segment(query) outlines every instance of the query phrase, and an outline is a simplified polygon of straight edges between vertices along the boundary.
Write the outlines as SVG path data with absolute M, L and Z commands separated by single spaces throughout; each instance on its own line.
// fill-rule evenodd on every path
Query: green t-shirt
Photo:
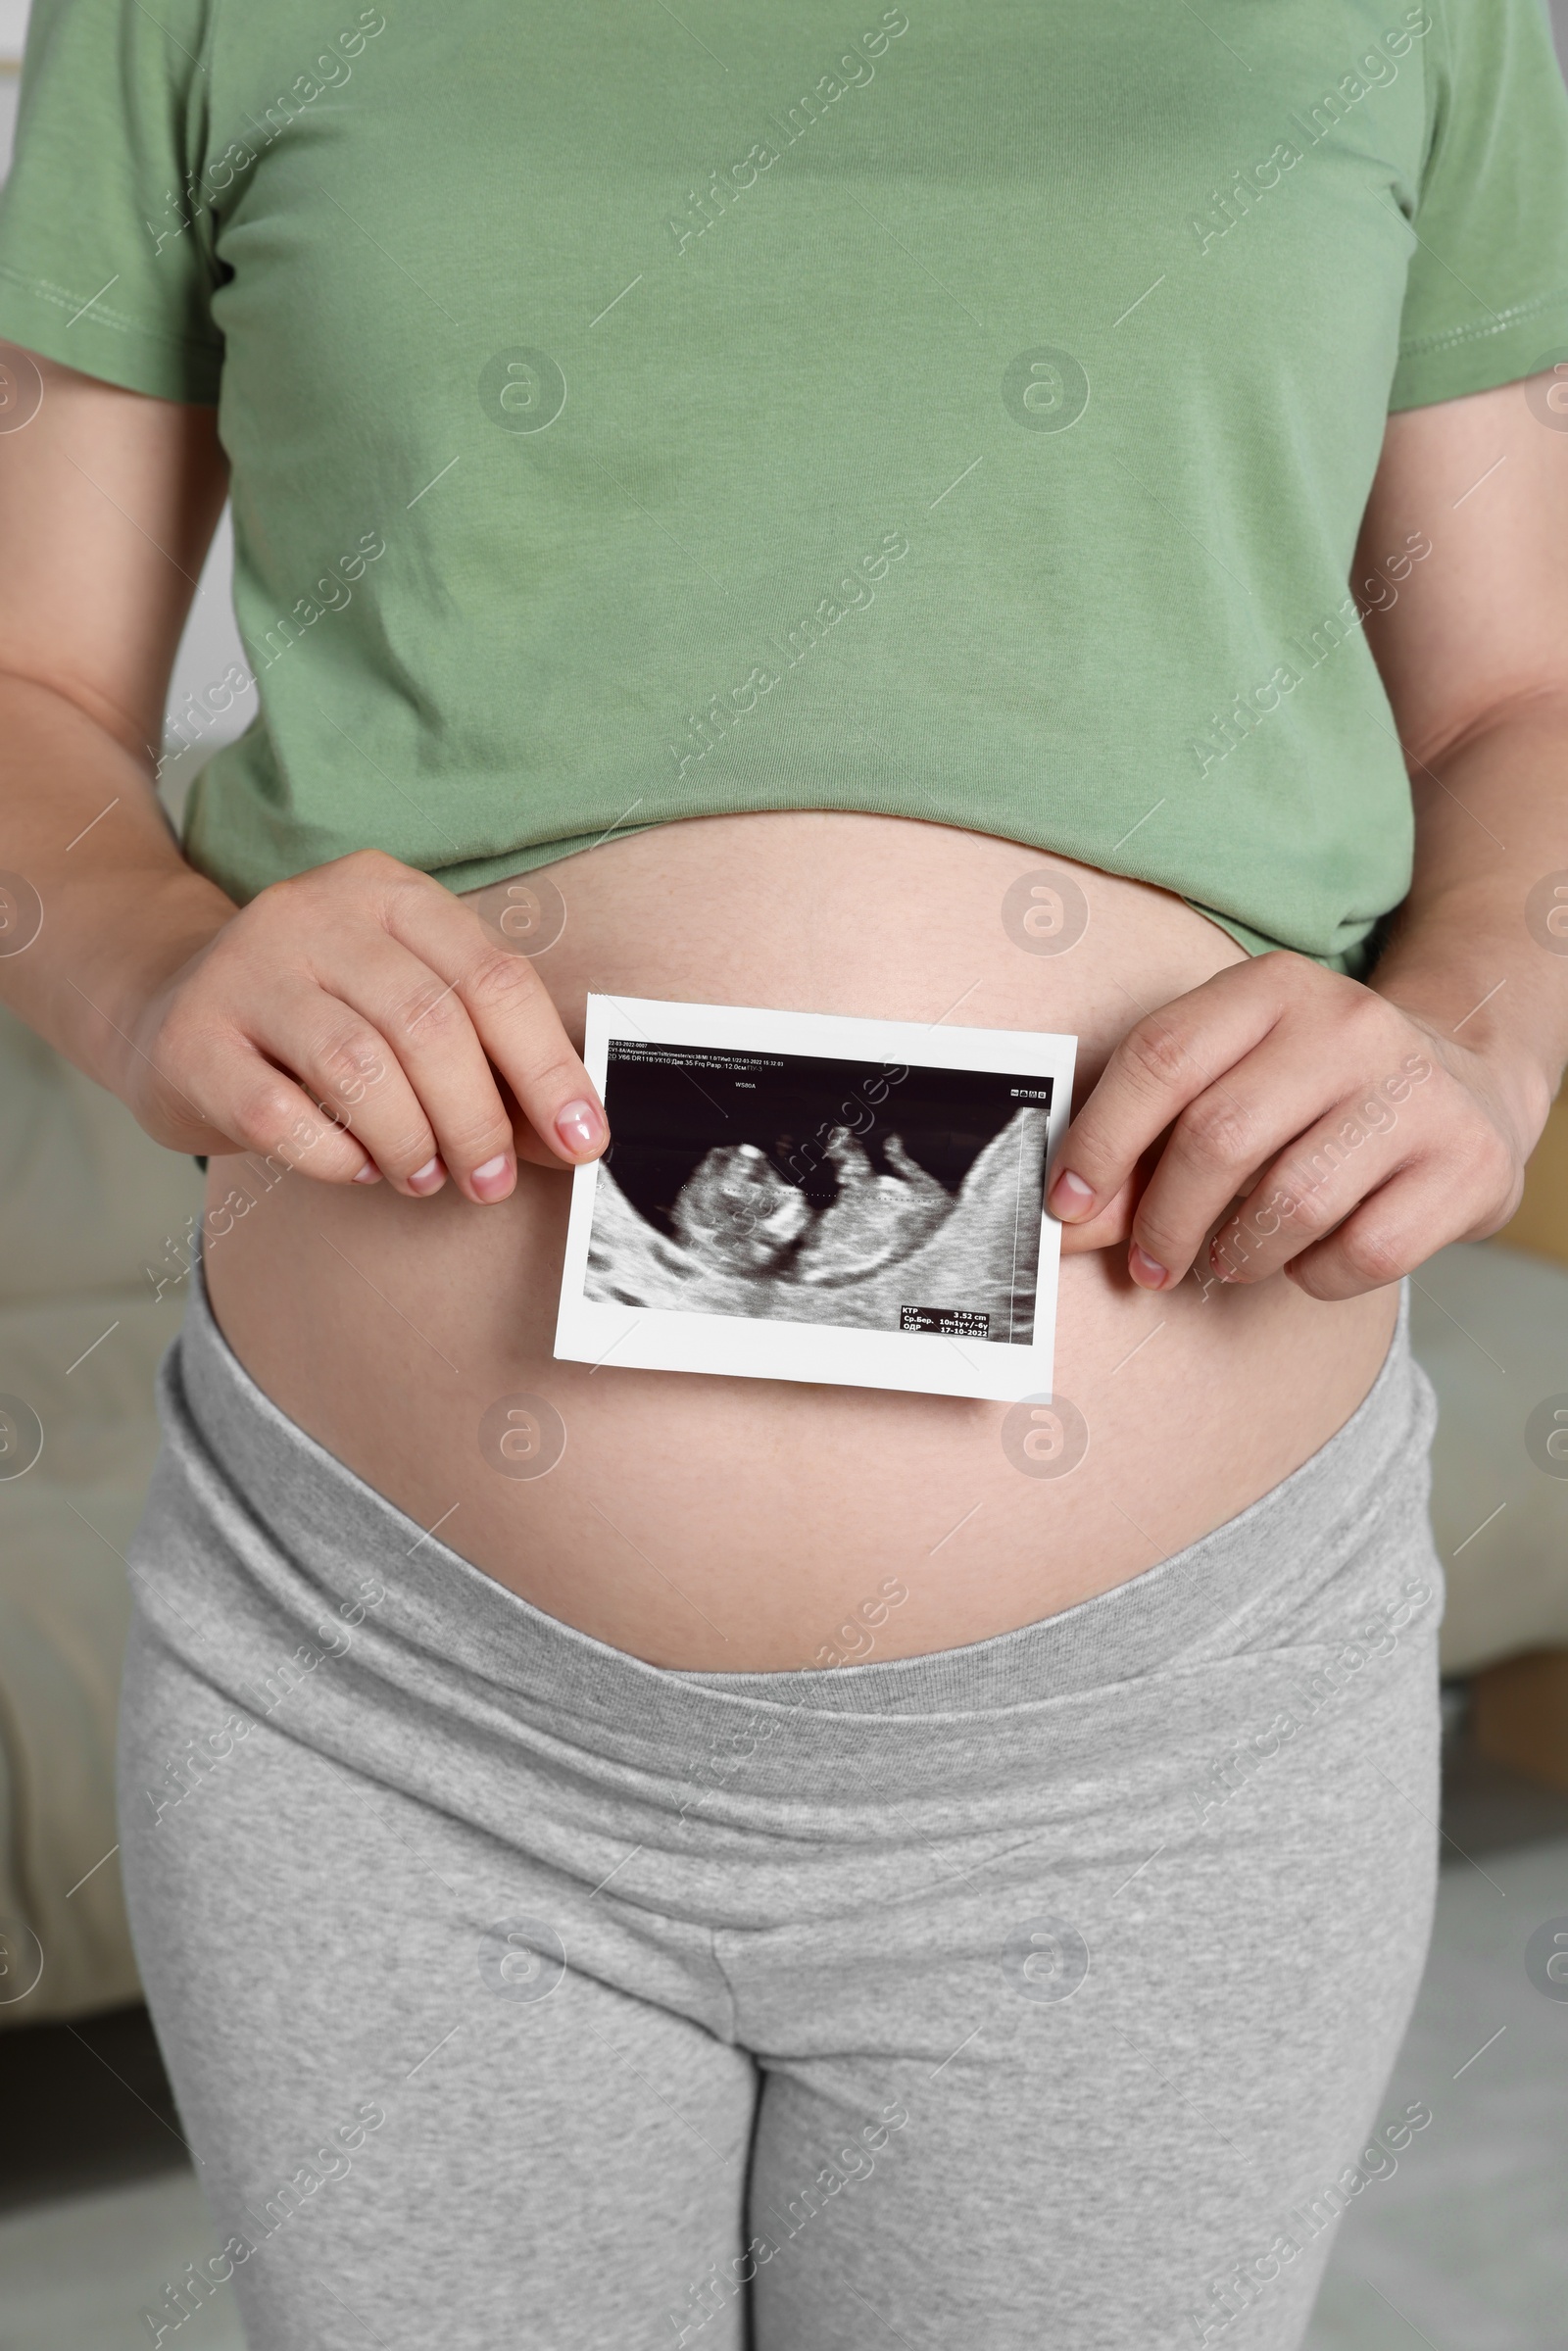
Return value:
M 1280 942 L 1349 970 L 1408 883 L 1413 819 L 1403 759 L 1347 579 L 1388 413 L 1518 379 L 1568 356 L 1568 109 L 1539 0 L 906 0 L 906 6 L 465 0 L 462 10 L 264 0 L 35 0 L 0 240 L 0 334 L 121 386 L 217 408 L 232 473 L 237 618 L 256 680 L 253 723 L 202 770 L 187 816 L 188 855 L 235 896 L 369 843 L 465 889 L 671 817 L 795 808 L 883 811 L 980 830 L 1166 886 L 1254 948 Z M 1369 599 L 1387 603 L 1417 562 L 1444 560 L 1445 504 L 1379 560 Z M 253 683 L 236 671 L 184 711 L 192 735 Z

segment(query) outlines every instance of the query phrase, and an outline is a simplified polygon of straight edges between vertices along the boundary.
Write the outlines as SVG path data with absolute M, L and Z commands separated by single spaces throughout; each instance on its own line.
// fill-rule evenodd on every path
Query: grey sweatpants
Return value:
M 1424 1513 L 1433 1395 L 1399 1335 L 1364 1405 L 1306 1465 L 1235 1520 L 1128 1584 L 1011 1635 L 913 1659 L 780 1674 L 689 1674 L 652 1667 L 548 1617 L 444 1548 L 307 1438 L 259 1393 L 218 1335 L 198 1289 L 162 1381 L 166 1443 L 132 1559 L 138 1602 L 122 1705 L 122 1854 L 145 1986 L 224 2252 L 169 2285 L 148 2339 L 170 2344 L 206 2298 L 236 2295 L 251 2351 L 840 2351 L 983 2344 L 990 2351 L 1158 2351 L 1172 2345 L 1275 2351 L 1299 2343 L 1340 2211 L 1395 2167 L 1427 2110 L 1385 2111 L 1384 2091 L 1424 1964 L 1436 1875 L 1439 1568 Z

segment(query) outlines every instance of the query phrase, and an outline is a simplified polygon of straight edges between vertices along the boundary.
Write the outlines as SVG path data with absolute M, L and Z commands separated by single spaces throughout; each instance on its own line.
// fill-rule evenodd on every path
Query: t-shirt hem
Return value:
M 1546 292 L 1479 320 L 1408 339 L 1401 344 L 1389 400 L 1390 412 L 1440 402 L 1522 380 L 1550 367 L 1558 356 L 1568 356 L 1568 286 Z
M 1342 947 L 1313 947 L 1304 937 L 1281 938 L 1182 891 L 1175 877 L 1127 864 L 1105 864 L 1082 841 L 1027 839 L 1015 826 L 977 824 L 956 807 L 940 809 L 871 792 L 863 796 L 736 798 L 672 809 L 639 822 L 623 820 L 581 833 L 558 836 L 445 861 L 424 858 L 381 836 L 349 837 L 339 831 L 316 828 L 299 838 L 299 853 L 284 859 L 258 857 L 254 843 L 243 848 L 232 828 L 213 819 L 202 790 L 211 761 L 194 778 L 183 811 L 181 849 L 188 861 L 242 907 L 273 881 L 297 874 L 371 842 L 408 860 L 456 895 L 470 893 L 565 860 L 618 840 L 703 817 L 808 810 L 892 815 L 1007 840 L 1020 849 L 1075 859 L 1118 878 L 1144 882 L 1168 892 L 1236 941 L 1250 956 L 1275 952 L 1295 953 L 1332 971 L 1359 979 L 1370 962 L 1381 914 L 1337 926 Z
M 1222 930 L 1253 957 L 1273 952 L 1293 952 L 1340 975 L 1361 977 L 1370 960 L 1370 932 L 1341 951 L 1320 951 L 1295 945 L 1262 932 L 1237 918 L 1184 894 L 1182 903 Z
M 601 832 L 548 841 L 427 869 L 452 893 L 462 895 L 556 863 L 616 840 L 659 829 L 662 823 L 681 821 L 679 816 L 636 824 L 625 823 Z M 1181 902 L 1222 930 L 1253 956 L 1276 951 L 1297 953 L 1334 972 L 1359 977 L 1369 958 L 1370 931 L 1340 951 L 1322 951 L 1281 940 L 1185 894 Z M 248 894 L 220 872 L 212 877 L 243 903 Z M 740 807 L 730 812 L 741 814 L 767 812 L 751 807 Z M 683 812 L 695 816 L 720 812 L 705 808 Z M 1120 878 L 1147 879 L 1122 868 Z M 881 808 L 867 812 L 913 813 Z M 1102 867 L 1107 873 L 1118 874 L 1118 868 Z M 186 854 L 191 855 L 192 844 L 186 840 Z M 954 817 L 939 819 L 954 824 Z
M 662 823 L 681 821 L 687 810 L 682 815 L 637 823 L 624 823 L 596 833 L 576 835 L 478 857 L 469 858 L 433 868 L 434 877 L 450 890 L 460 894 L 483 888 L 517 873 L 564 860 L 603 845 L 661 828 Z M 706 814 L 710 811 L 693 809 L 689 814 Z
M 0 263 L 0 335 L 40 356 L 123 388 L 190 405 L 217 406 L 222 366 L 222 347 L 198 344 L 144 324 L 105 307 L 99 299 L 24 275 Z

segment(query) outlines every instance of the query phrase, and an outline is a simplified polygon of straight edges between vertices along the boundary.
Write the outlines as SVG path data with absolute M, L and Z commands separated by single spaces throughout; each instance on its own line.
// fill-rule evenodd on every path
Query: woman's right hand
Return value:
M 268 887 L 155 985 L 124 1017 L 116 1090 L 158 1142 L 189 1153 L 270 1152 L 325 1183 L 387 1181 L 407 1197 L 429 1197 L 451 1177 L 469 1200 L 494 1203 L 513 1192 L 517 1157 L 562 1170 L 595 1159 L 609 1140 L 604 1109 L 544 985 L 525 956 L 497 946 L 475 911 L 432 878 L 369 849 Z

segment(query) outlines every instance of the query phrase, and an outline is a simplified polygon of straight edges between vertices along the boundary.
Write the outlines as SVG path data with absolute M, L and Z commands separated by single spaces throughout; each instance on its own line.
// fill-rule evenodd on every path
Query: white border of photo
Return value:
M 966 1341 L 934 1333 L 885 1332 L 821 1324 L 637 1307 L 587 1298 L 584 1294 L 599 1163 L 574 1172 L 555 1357 L 598 1365 L 851 1386 L 1012 1402 L 1052 1393 L 1060 1236 L 1059 1222 L 1043 1211 L 1032 1343 Z M 751 1053 L 810 1055 L 919 1067 L 988 1071 L 1053 1083 L 1047 1130 L 1046 1183 L 1070 1117 L 1077 1038 L 1045 1032 L 997 1030 L 589 994 L 584 1064 L 603 1095 L 611 1041 Z

